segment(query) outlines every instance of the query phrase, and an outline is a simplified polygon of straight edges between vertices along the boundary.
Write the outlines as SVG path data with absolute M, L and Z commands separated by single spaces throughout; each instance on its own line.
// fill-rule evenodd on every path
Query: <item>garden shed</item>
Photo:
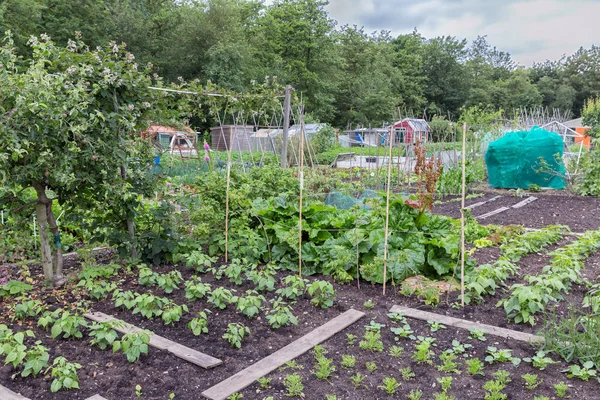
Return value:
M 430 139 L 432 130 L 428 123 L 424 119 L 406 118 L 393 124 L 395 135 L 395 142 L 408 143 L 415 143 L 417 140 L 421 142 L 426 142 Z
M 153 141 L 158 144 L 164 149 L 168 149 L 171 143 L 174 136 L 187 136 L 194 144 L 196 141 L 195 132 L 191 128 L 187 127 L 177 128 L 168 126 L 150 125 L 146 130 L 142 132 L 142 137 L 151 139 Z

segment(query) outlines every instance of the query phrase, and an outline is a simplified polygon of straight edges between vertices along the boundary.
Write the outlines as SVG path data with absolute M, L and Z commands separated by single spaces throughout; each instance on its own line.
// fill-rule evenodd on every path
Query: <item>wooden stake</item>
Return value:
M 300 194 L 299 203 L 299 247 L 298 251 L 299 255 L 299 276 L 302 276 L 302 226 L 303 228 L 302 219 L 303 195 L 304 171 L 303 172 L 304 161 L 304 126 L 303 111 L 303 107 L 301 107 L 300 112 L 300 122 L 301 126 L 300 133 L 300 151 L 299 174 L 299 196 Z
M 225 262 L 228 262 L 228 232 L 229 222 L 228 224 L 229 216 L 229 200 L 230 184 L 231 166 L 232 160 L 231 162 L 232 152 L 232 142 L 233 130 L 230 126 L 230 135 L 228 149 L 227 173 L 226 192 L 226 208 L 225 231 Z
M 462 179 L 461 190 L 462 188 L 461 197 L 461 306 L 464 307 L 465 298 L 464 291 L 464 277 L 465 255 L 465 206 L 466 184 L 466 123 L 463 124 L 462 145 Z
M 385 297 L 386 293 L 387 269 L 388 245 L 389 221 L 389 214 L 390 194 L 392 162 L 391 155 L 392 157 L 393 139 L 392 135 L 394 127 L 393 124 L 390 128 L 389 142 L 388 163 L 387 177 L 386 198 L 386 218 L 385 222 L 384 245 L 384 260 L 383 283 L 383 294 Z

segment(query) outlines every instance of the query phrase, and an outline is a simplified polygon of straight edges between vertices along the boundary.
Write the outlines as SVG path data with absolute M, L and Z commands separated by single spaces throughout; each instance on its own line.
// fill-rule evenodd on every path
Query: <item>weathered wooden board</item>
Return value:
M 207 369 L 215 367 L 223 363 L 221 360 L 193 349 L 187 347 L 158 335 L 151 333 L 149 345 L 155 348 L 169 352 L 176 356 L 194 364 Z M 135 326 L 100 312 L 94 312 L 83 315 L 89 319 L 98 322 L 118 321 L 118 324 L 115 324 L 114 329 L 121 333 L 133 333 L 144 330 Z
M 497 195 L 499 196 L 494 196 L 494 197 L 488 200 L 475 203 L 465 207 L 465 209 L 472 209 L 496 200 L 502 197 L 503 196 Z
M 351 309 L 331 320 L 307 334 L 270 355 L 203 392 L 202 395 L 207 398 L 213 400 L 221 400 L 225 399 L 234 393 L 238 392 L 245 388 L 254 382 L 259 378 L 264 376 L 276 369 L 285 363 L 292 360 L 306 352 L 357 321 L 364 316 L 363 312 Z
M 478 323 L 466 320 L 424 311 L 402 306 L 395 305 L 389 310 L 392 312 L 404 315 L 404 316 L 427 321 L 435 321 L 446 325 L 470 330 L 475 329 L 484 331 L 488 334 L 496 336 L 530 343 L 543 342 L 544 338 L 540 336 L 516 331 L 485 324 Z
M 95 395 L 90 397 L 85 400 L 108 400 L 98 394 Z
M 538 197 L 531 196 L 526 199 L 514 205 L 511 207 L 515 209 L 523 207 L 528 204 L 538 199 L 536 198 Z
M 0 386 L 0 399 L 3 400 L 29 400 L 29 399 L 16 393 L 9 389 L 1 385 Z
M 484 219 L 489 217 L 500 213 L 510 209 L 510 207 L 502 207 L 492 211 L 475 217 L 477 219 Z

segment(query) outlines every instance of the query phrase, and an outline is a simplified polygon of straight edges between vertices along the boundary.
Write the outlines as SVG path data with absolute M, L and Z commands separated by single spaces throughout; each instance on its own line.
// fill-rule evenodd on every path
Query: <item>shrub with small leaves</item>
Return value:
M 179 305 L 175 303 L 170 299 L 163 307 L 161 317 L 163 321 L 166 325 L 172 325 L 180 320 L 182 316 L 184 311 L 188 312 L 189 310 L 186 304 Z
M 208 333 L 208 319 L 207 314 L 211 312 L 210 310 L 206 309 L 205 310 L 197 313 L 198 317 L 194 318 L 188 323 L 188 327 L 194 335 L 198 336 L 204 333 L 204 334 Z
M 48 367 L 49 358 L 48 349 L 41 344 L 41 341 L 36 341 L 34 346 L 30 347 L 26 352 L 24 368 L 21 374 L 22 377 L 26 377 L 30 375 L 36 376 L 43 368 Z
M 423 393 L 421 390 L 417 389 L 411 389 L 411 390 L 406 396 L 408 400 L 421 400 Z
M 309 281 L 297 275 L 289 275 L 282 279 L 284 287 L 277 290 L 276 294 L 293 301 L 304 294 L 306 290 L 306 286 Z
M 51 385 L 51 392 L 55 393 L 60 390 L 67 389 L 79 389 L 79 383 L 77 370 L 81 368 L 81 365 L 76 363 L 70 363 L 65 357 L 58 357 L 54 359 L 52 366 L 47 369 L 45 373 L 51 370 L 51 377 L 54 378 Z
M 328 380 L 331 376 L 336 370 L 336 368 L 333 364 L 333 360 L 321 355 L 316 357 L 316 363 L 314 367 L 311 371 L 319 380 Z
M 118 339 L 118 335 L 114 328 L 115 321 L 109 321 L 107 322 L 96 322 L 92 324 L 89 328 L 90 329 L 89 336 L 93 338 L 90 342 L 92 346 L 98 346 L 102 350 L 112 347 L 113 343 Z
M 355 373 L 357 374 L 351 376 L 350 379 L 351 382 L 354 387 L 357 388 L 363 385 L 364 380 L 367 377 L 359 372 Z
M 128 333 L 124 335 L 120 341 L 114 341 L 113 346 L 113 353 L 121 350 L 125 354 L 127 359 L 130 363 L 134 363 L 140 358 L 142 354 L 148 354 L 148 345 L 150 341 L 149 333 L 144 331 L 137 331 L 139 332 Z
M 212 304 L 219 309 L 224 309 L 230 304 L 234 303 L 237 299 L 233 294 L 236 290 L 229 290 L 223 287 L 219 287 L 214 289 L 209 297 L 208 302 Z
M 260 378 L 258 378 L 257 381 L 259 384 L 261 389 L 268 389 L 271 387 L 270 384 L 272 380 L 272 378 L 262 377 Z
M 227 340 L 230 346 L 237 348 L 241 348 L 243 340 L 246 335 L 250 335 L 250 329 L 242 324 L 238 323 L 229 323 L 226 332 L 222 337 Z
M 566 398 L 567 396 L 568 385 L 563 381 L 553 385 L 553 388 L 554 386 L 556 396 L 560 398 Z
M 382 352 L 384 349 L 383 343 L 381 339 L 381 334 L 377 332 L 371 331 L 367 331 L 364 336 L 362 341 L 359 342 L 359 347 L 364 350 L 368 350 L 374 352 Z
M 188 300 L 193 301 L 197 300 L 202 299 L 210 293 L 211 288 L 210 284 L 206 283 L 202 283 L 201 278 L 196 276 L 194 276 L 189 280 L 185 282 L 185 298 Z
M 164 292 L 168 294 L 172 293 L 175 289 L 179 289 L 178 285 L 183 279 L 181 273 L 177 270 L 173 270 L 165 274 L 159 274 L 156 279 L 157 284 Z
M 388 354 L 392 357 L 396 358 L 400 358 L 404 351 L 402 347 L 394 345 L 395 346 L 391 346 L 388 350 Z
M 325 308 L 332 307 L 336 298 L 335 291 L 332 284 L 326 281 L 322 281 L 318 280 L 313 282 L 308 288 L 308 292 L 311 297 L 311 303 L 318 307 Z
M 400 371 L 402 378 L 405 381 L 409 381 L 414 379 L 416 375 L 415 374 L 412 370 L 411 367 L 404 367 L 406 368 L 401 368 Z
M 291 306 L 287 305 L 287 303 L 280 298 L 274 299 L 273 305 L 269 313 L 266 317 L 269 324 L 273 329 L 277 329 L 283 326 L 291 325 L 297 325 L 298 323 L 297 318 L 293 315 Z
M 525 382 L 525 388 L 530 390 L 534 389 L 540 385 L 543 381 L 543 379 L 538 379 L 538 375 L 536 374 L 525 374 L 521 376 L 522 378 Z
M 483 371 L 484 367 L 484 363 L 478 358 L 473 358 L 465 361 L 465 365 L 467 366 L 467 373 L 471 375 L 484 375 Z
M 377 370 L 377 366 L 375 362 L 366 362 L 365 365 L 366 369 L 370 372 L 373 372 Z
M 262 309 L 262 302 L 266 301 L 264 296 L 260 295 L 254 290 L 246 290 L 246 296 L 240 296 L 237 300 L 237 310 L 241 312 L 246 316 L 251 319 L 258 315 Z

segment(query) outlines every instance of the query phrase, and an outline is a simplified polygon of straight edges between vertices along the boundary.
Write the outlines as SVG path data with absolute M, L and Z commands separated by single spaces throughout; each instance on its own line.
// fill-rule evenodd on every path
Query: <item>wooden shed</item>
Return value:
M 252 151 L 251 136 L 254 132 L 254 127 L 249 125 L 224 125 L 211 128 L 211 148 L 215 151 L 227 151 L 231 149 L 233 151 Z
M 394 141 L 404 143 L 415 143 L 417 140 L 421 142 L 426 142 L 430 139 L 431 133 L 431 129 L 428 123 L 424 119 L 406 118 L 395 123 L 394 128 L 395 136 Z

